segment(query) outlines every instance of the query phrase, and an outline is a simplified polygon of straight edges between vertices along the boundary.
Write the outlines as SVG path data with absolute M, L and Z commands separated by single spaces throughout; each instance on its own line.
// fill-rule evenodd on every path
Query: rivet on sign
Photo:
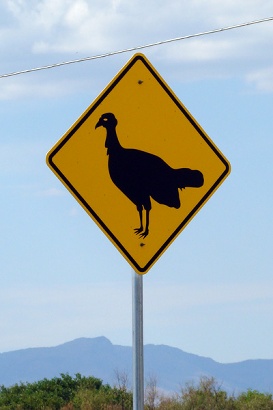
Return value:
M 144 82 L 142 80 L 138 80 L 138 84 L 142 85 L 141 84 Z

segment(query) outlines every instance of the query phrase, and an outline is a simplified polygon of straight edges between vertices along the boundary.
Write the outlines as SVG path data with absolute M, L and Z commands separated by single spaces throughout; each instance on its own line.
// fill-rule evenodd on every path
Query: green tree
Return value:
M 236 410 L 234 397 L 228 397 L 227 393 L 219 388 L 214 378 L 201 377 L 198 387 L 189 384 L 182 390 L 181 401 L 183 410 Z
M 113 388 L 109 384 L 104 385 L 101 380 L 93 377 L 86 377 L 76 374 L 74 378 L 67 374 L 63 374 L 50 380 L 46 379 L 33 383 L 17 384 L 10 387 L 0 386 L 0 410 L 132 410 L 133 406 L 132 392 L 127 388 L 128 380 L 126 374 L 118 373 L 117 384 Z M 222 390 L 213 378 L 202 377 L 198 385 L 188 384 L 181 390 L 180 394 L 173 394 L 172 396 L 160 395 L 157 389 L 155 378 L 150 378 L 147 384 L 145 410 L 273 410 L 273 404 L 272 395 L 261 393 L 255 390 L 249 390 L 245 393 L 240 394 L 237 398 L 230 396 Z
M 50 409 L 59 410 L 73 399 L 77 391 L 81 388 L 99 390 L 102 385 L 102 381 L 93 377 L 83 377 L 78 374 L 73 378 L 67 374 L 61 374 L 61 377 L 56 377 L 50 380 L 46 378 L 40 381 L 32 383 L 20 384 L 16 384 L 8 388 L 2 386 L 0 389 L 0 410 L 48 410 Z
M 237 399 L 238 410 L 272 410 L 273 408 L 272 394 L 264 394 L 259 392 L 255 390 L 249 390 L 245 393 L 242 393 Z

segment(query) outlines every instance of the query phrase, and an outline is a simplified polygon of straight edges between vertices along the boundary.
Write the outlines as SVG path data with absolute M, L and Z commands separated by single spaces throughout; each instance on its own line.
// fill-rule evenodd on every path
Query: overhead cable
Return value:
M 173 42 L 194 38 L 226 31 L 256 24 L 272 21 L 273 17 L 269 17 L 267 18 L 261 19 L 239 24 L 207 31 L 189 35 L 174 38 L 143 45 L 120 50 L 93 56 L 52 64 L 44 66 L 8 73 L 0 75 L 0 79 L 33 72 L 55 68 L 62 66 L 67 65 L 99 59 L 116 55 L 129 52 L 136 51 L 161 45 Z

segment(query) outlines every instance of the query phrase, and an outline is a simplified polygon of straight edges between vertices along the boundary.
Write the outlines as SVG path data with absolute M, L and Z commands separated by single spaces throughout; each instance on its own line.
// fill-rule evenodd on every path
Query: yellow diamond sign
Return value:
M 171 90 L 144 55 L 135 54 L 98 97 L 50 151 L 47 156 L 47 164 L 138 273 L 146 273 L 220 185 L 230 172 L 230 166 L 227 160 Z

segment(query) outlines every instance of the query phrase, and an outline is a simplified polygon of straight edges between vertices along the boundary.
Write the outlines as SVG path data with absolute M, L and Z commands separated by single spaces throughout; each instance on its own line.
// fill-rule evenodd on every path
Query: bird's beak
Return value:
M 95 129 L 103 125 L 103 123 L 101 119 L 97 122 L 97 123 L 95 127 Z

